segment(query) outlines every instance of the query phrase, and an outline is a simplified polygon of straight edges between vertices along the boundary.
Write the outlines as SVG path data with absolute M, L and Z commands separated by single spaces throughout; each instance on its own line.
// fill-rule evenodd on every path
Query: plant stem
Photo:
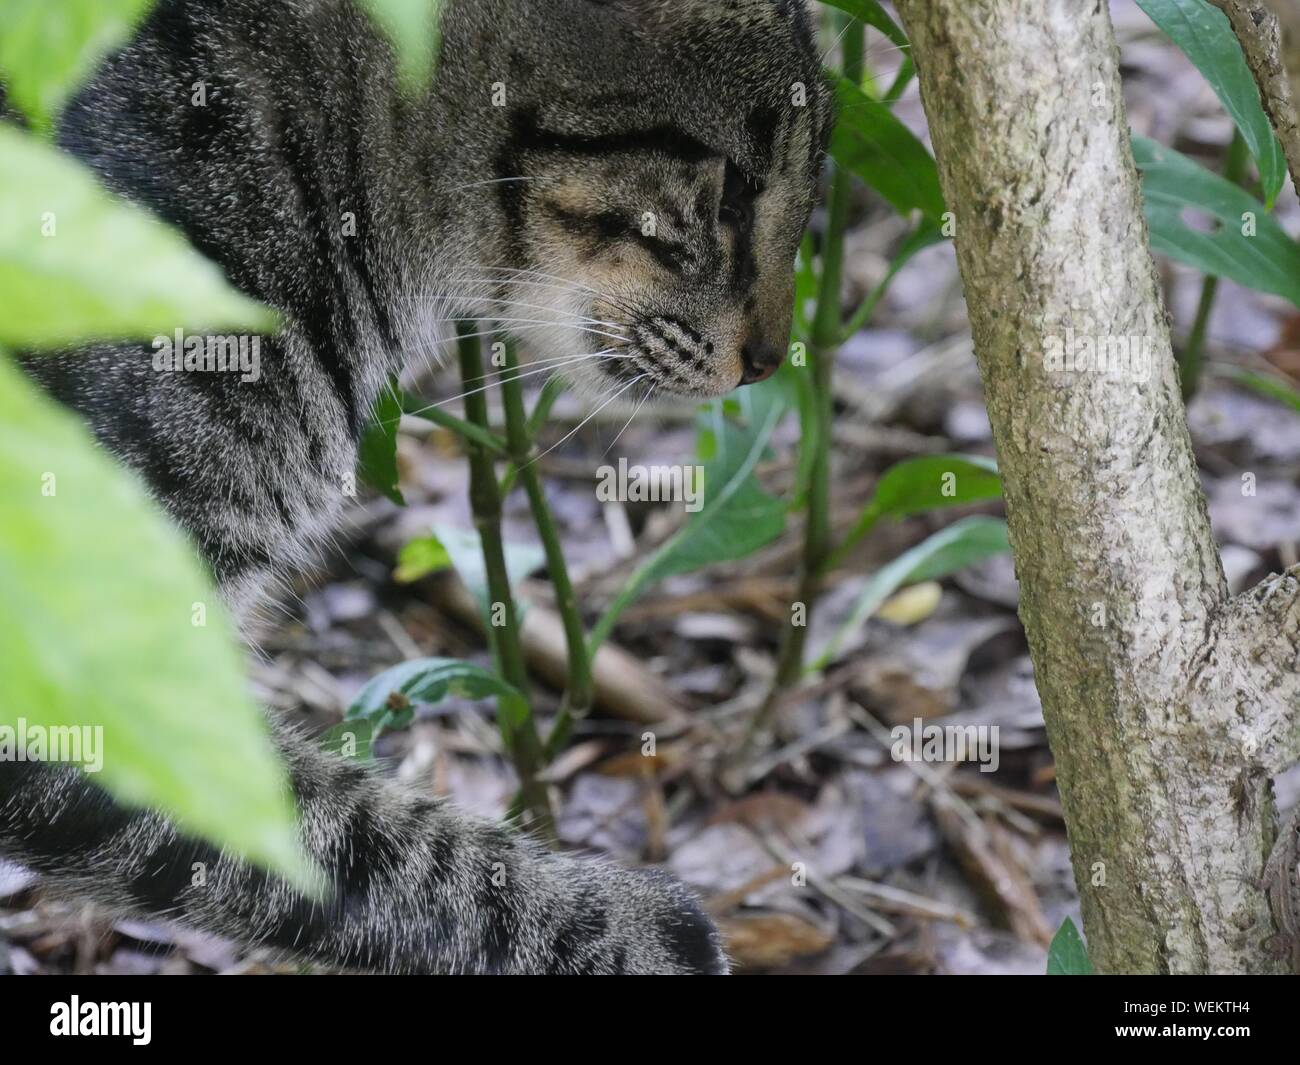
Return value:
M 850 318 L 844 327 L 841 342 L 848 340 L 864 327 L 871 318 L 877 306 L 886 293 L 896 273 L 895 269 L 891 270 L 868 294 Z
M 845 343 L 860 331 L 871 318 L 880 301 L 886 294 L 899 273 L 917 253 L 941 240 L 941 231 L 934 223 L 924 221 L 903 241 L 891 262 L 885 275 L 848 318 L 840 333 L 839 343 Z
M 814 448 L 806 504 L 806 521 L 797 600 L 803 607 L 802 625 L 791 623 L 784 634 L 771 691 L 751 721 L 739 756 L 743 761 L 759 733 L 768 725 L 782 691 L 794 684 L 802 674 L 809 622 L 818 596 L 820 575 L 831 548 L 830 497 L 830 437 L 834 406 L 833 395 L 834 362 L 844 324 L 841 302 L 845 231 L 849 213 L 853 179 L 850 172 L 836 167 L 831 192 L 816 311 L 812 325 L 810 355 L 812 363 L 815 404 L 813 415 L 803 426 L 803 446 Z M 861 81 L 864 58 L 864 36 L 862 23 L 852 19 L 843 38 L 843 75 L 856 84 Z
M 1204 367 L 1205 344 L 1208 332 L 1208 328 L 1219 286 L 1219 278 L 1208 276 L 1204 279 L 1196 316 L 1190 333 L 1178 361 L 1184 402 L 1190 402 L 1199 387 Z M 1227 152 L 1223 177 L 1235 184 L 1241 184 L 1245 176 L 1249 157 L 1247 146 L 1241 133 L 1237 129 Z
M 880 512 L 869 506 L 861 515 L 853 530 L 824 558 L 819 574 L 823 578 L 846 560 L 856 546 L 873 530 L 880 518 Z
M 1185 402 L 1190 402 L 1198 390 L 1204 367 L 1204 348 L 1209 322 L 1217 295 L 1219 279 L 1214 276 L 1206 276 L 1203 281 L 1197 312 L 1192 328 L 1178 361 L 1182 395 Z
M 592 703 L 592 679 L 585 634 L 578 602 L 569 576 L 558 529 L 548 504 L 533 453 L 533 441 L 524 405 L 522 388 L 515 373 L 517 362 L 513 346 L 507 346 L 505 371 L 501 376 L 508 445 L 513 467 L 523 484 L 546 555 L 548 570 L 556 595 L 556 603 L 565 631 L 568 656 L 568 686 L 560 714 L 544 749 L 544 755 L 549 758 L 552 747 L 558 747 L 567 733 L 572 719 L 585 716 Z
M 499 458 L 507 457 L 507 444 L 498 435 L 475 424 L 465 421 L 436 408 L 429 408 L 405 413 L 409 416 L 419 418 L 451 431 L 467 441 L 480 445 Z
M 527 419 L 526 431 L 529 441 L 535 440 L 537 434 L 549 415 L 555 403 L 565 390 L 567 386 L 557 373 L 548 378 L 536 403 L 532 412 Z M 501 491 L 504 496 L 511 491 L 518 477 L 519 471 L 517 464 L 511 463 L 501 480 Z
M 505 624 L 495 625 L 489 617 L 488 631 L 498 669 L 504 679 L 522 694 L 528 711 L 520 720 L 512 720 L 504 705 L 498 705 L 499 727 L 519 777 L 522 804 L 530 817 L 529 827 L 546 835 L 553 834 L 554 821 L 545 786 L 537 778 L 544 764 L 542 745 L 532 712 L 528 676 L 520 638 L 520 631 L 506 563 L 501 525 L 502 503 L 492 453 L 480 443 L 470 439 L 468 449 L 470 468 L 470 503 L 481 541 L 488 586 L 494 614 L 500 610 Z M 471 326 L 458 326 L 458 350 L 462 379 L 466 382 L 482 380 L 483 370 L 479 339 L 466 335 Z M 490 433 L 487 398 L 483 391 L 465 396 L 466 421 Z
M 530 437 L 535 437 L 549 416 L 555 404 L 568 387 L 566 382 L 556 373 L 548 378 L 528 420 L 528 429 Z

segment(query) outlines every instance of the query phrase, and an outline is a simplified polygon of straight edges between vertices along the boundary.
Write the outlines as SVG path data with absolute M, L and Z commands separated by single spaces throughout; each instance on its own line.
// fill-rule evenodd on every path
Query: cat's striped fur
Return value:
M 811 205 L 830 108 L 803 0 L 445 0 L 438 74 L 432 90 L 414 101 L 397 93 L 389 48 L 350 0 L 162 0 L 129 47 L 109 61 L 64 115 L 59 139 L 117 190 L 179 226 L 240 288 L 282 311 L 284 330 L 262 340 L 260 380 L 243 383 L 235 373 L 156 373 L 148 346 L 115 344 L 25 361 L 31 372 L 89 420 L 103 444 L 136 470 L 202 550 L 235 610 L 246 617 L 275 578 L 299 565 L 325 542 L 349 493 L 358 436 L 382 383 L 412 355 L 427 356 L 445 320 L 461 317 L 515 319 L 520 337 L 545 354 L 607 353 L 574 364 L 577 381 L 603 393 L 623 386 L 711 396 L 771 372 L 783 351 L 790 313 L 790 262 Z M 473 820 L 277 730 L 302 812 L 306 847 L 335 882 L 328 902 L 308 903 L 275 879 L 180 835 L 155 814 L 122 810 L 75 771 L 0 762 L 0 849 L 45 874 L 50 882 L 131 912 L 174 916 L 198 926 L 337 964 L 392 971 L 597 973 L 726 971 L 713 928 L 689 893 L 666 877 L 550 854 L 505 829 Z

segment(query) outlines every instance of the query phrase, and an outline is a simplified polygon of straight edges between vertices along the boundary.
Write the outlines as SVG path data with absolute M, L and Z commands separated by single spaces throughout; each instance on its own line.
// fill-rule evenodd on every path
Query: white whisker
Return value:
M 474 301 L 479 302 L 502 304 L 515 307 L 544 311 L 552 311 L 556 309 L 551 307 L 498 297 L 479 297 Z M 607 322 L 581 315 L 575 315 L 565 319 L 557 319 L 556 324 L 571 324 L 578 321 L 617 328 L 622 328 L 618 323 Z
M 520 365 L 518 369 L 525 370 L 590 358 L 602 357 L 613 354 L 613 349 L 606 349 L 605 351 L 588 354 L 578 355 L 553 356 L 542 359 L 530 360 Z M 500 371 L 494 370 L 477 378 L 465 379 L 463 383 L 468 384 L 478 380 L 482 380 Z
M 822 57 L 819 65 L 824 66 L 832 53 L 846 34 L 854 27 L 854 20 L 848 18 L 843 27 L 833 40 L 830 46 Z
M 604 454 L 608 455 L 631 424 L 657 387 L 657 382 L 652 380 L 650 386 L 645 394 L 637 404 L 627 421 L 616 435 L 610 445 L 606 449 Z
M 448 279 L 448 284 L 509 285 L 515 285 L 581 294 L 583 290 L 576 287 L 575 283 L 567 282 L 536 281 L 516 278 L 461 278 L 453 277 Z M 609 302 L 616 302 L 615 297 L 592 290 L 592 294 Z
M 490 315 L 480 316 L 461 315 L 454 318 L 436 319 L 431 320 L 431 324 L 452 324 L 464 322 L 493 322 L 504 325 L 521 324 L 536 326 L 565 327 L 607 338 L 627 344 L 629 338 L 625 335 L 613 334 L 593 327 L 560 320 L 526 319 L 520 318 L 502 318 Z
M 529 461 L 528 465 L 535 463 L 569 440 L 611 403 L 618 399 L 626 391 L 648 375 L 642 373 L 625 384 L 605 400 L 582 420 L 578 425 L 555 444 Z
M 503 380 L 512 382 L 544 373 L 553 372 L 551 367 L 545 366 L 508 376 L 502 375 L 497 380 L 478 388 L 472 389 L 456 396 L 429 404 L 417 410 L 406 412 L 412 416 L 418 416 L 426 411 L 451 404 L 498 386 Z M 572 356 L 557 369 L 569 364 L 591 359 L 621 359 L 629 356 L 602 352 Z
M 524 269 L 500 266 L 484 266 L 479 268 L 485 272 L 496 271 L 508 276 L 500 278 L 500 283 L 524 284 L 533 283 L 519 278 L 539 278 L 557 283 L 566 288 L 573 290 L 581 290 L 622 310 L 633 316 L 638 313 L 633 300 L 627 297 L 613 295 L 576 280 L 534 269 Z
M 607 295 L 588 285 L 561 276 L 533 269 L 526 269 L 510 267 L 496 267 L 486 266 L 481 268 L 488 271 L 498 271 L 516 276 L 522 275 L 542 278 L 548 280 L 565 283 L 602 297 Z

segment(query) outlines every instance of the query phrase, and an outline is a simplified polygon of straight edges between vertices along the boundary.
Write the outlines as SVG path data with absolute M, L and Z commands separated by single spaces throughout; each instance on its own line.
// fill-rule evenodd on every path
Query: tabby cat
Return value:
M 576 357 L 566 372 L 589 390 L 636 388 L 704 398 L 768 376 L 784 354 L 792 303 L 792 261 L 812 204 L 832 111 L 803 0 L 444 0 L 435 82 L 418 95 L 399 91 L 390 46 L 353 0 L 161 0 L 127 47 L 108 59 L 63 115 L 58 139 L 114 189 L 177 225 L 242 290 L 281 311 L 283 330 L 260 339 L 260 375 L 158 371 L 149 345 L 118 343 L 24 361 L 29 372 L 86 418 L 104 446 L 135 470 L 200 548 L 236 614 L 246 619 L 270 585 L 325 544 L 349 493 L 359 437 L 381 386 L 412 355 L 427 357 L 450 319 L 504 320 L 536 351 Z M 549 853 L 514 832 L 460 814 L 277 728 L 299 805 L 306 848 L 334 882 L 328 902 L 311 902 L 272 876 L 177 832 L 161 815 L 120 808 L 74 768 L 0 763 L 0 851 L 42 873 L 49 883 L 122 911 L 171 918 L 265 947 L 355 969 L 460 973 L 724 973 L 728 967 L 713 927 L 689 892 L 667 877 Z M 193 884 L 196 862 L 206 866 L 206 884 Z

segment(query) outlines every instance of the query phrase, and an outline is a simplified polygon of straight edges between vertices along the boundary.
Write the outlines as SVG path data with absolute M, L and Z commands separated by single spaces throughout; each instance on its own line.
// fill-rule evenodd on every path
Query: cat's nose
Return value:
M 776 345 L 768 339 L 747 342 L 741 351 L 742 367 L 741 385 L 758 383 L 769 379 L 779 368 L 785 357 L 785 349 Z

